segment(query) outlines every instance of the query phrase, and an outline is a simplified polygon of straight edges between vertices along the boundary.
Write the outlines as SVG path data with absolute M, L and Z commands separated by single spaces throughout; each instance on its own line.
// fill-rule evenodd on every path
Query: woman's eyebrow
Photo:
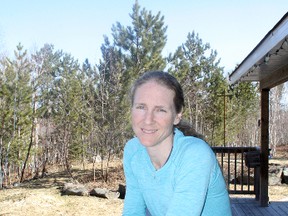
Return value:
M 155 108 L 167 108 L 165 106 L 161 105 L 156 105 Z

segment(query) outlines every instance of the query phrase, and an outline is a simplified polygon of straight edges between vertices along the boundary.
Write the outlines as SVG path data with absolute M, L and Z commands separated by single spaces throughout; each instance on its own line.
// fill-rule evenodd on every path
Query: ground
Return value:
M 115 216 L 121 215 L 123 206 L 123 199 L 110 199 L 98 198 L 94 196 L 61 196 L 60 190 L 65 182 L 73 182 L 62 168 L 49 167 L 47 176 L 43 178 L 27 181 L 19 186 L 7 189 L 0 190 L 0 216 L 28 216 L 26 215 L 33 216 L 40 215 L 45 216 L 51 215 L 56 216 L 61 215 L 76 216 L 80 215 Z M 93 182 L 93 172 L 92 165 L 87 166 L 85 170 L 90 170 L 88 171 L 83 171 L 74 166 L 73 169 L 74 178 L 80 183 L 88 185 L 90 187 L 97 187 L 106 188 L 112 190 L 117 190 L 119 185 L 125 183 L 121 161 L 116 161 L 111 164 L 112 168 L 110 170 L 107 183 L 103 182 L 99 177 L 99 169 L 96 174 L 96 183 L 87 183 L 89 182 Z M 288 184 L 282 184 L 275 186 L 269 186 L 269 197 L 270 201 L 288 201 Z M 279 151 L 278 156 L 270 160 L 270 162 L 285 163 L 288 167 L 288 151 L 284 147 L 283 152 Z M 101 166 L 98 163 L 98 168 Z
M 102 188 L 106 188 L 110 190 L 117 190 L 120 184 L 125 184 L 121 161 L 117 161 L 111 164 L 112 167 L 109 173 L 110 175 L 106 184 L 101 178 L 100 180 L 99 169 L 97 169 L 96 176 L 96 183 L 93 183 L 93 173 L 92 164 L 86 167 L 86 171 L 73 167 L 72 172 L 74 176 L 74 180 L 72 180 L 62 167 L 58 168 L 52 167 L 48 168 L 48 174 L 43 178 L 27 181 L 19 186 L 7 189 L 0 190 L 0 216 L 17 216 L 36 216 L 40 215 L 45 216 L 51 215 L 56 216 L 60 215 L 83 216 L 87 215 L 108 216 L 121 215 L 123 206 L 123 199 L 106 199 L 93 196 L 73 196 L 61 195 L 61 189 L 66 182 L 77 182 L 85 185 L 89 188 L 97 187 Z M 99 168 L 101 164 L 97 164 L 97 168 Z

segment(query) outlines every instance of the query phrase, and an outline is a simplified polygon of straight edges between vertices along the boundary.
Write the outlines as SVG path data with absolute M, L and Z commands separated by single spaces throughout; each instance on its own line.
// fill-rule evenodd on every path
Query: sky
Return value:
M 103 35 L 112 36 L 111 26 L 119 22 L 125 26 L 131 26 L 130 14 L 135 0 L 10 0 L 0 0 L 0 52 L 12 57 L 17 45 L 21 43 L 28 52 L 32 53 L 43 47 L 45 43 L 53 44 L 56 50 L 63 50 L 82 63 L 87 57 L 92 64 L 98 63 L 101 56 L 100 48 L 104 41 Z M 264 37 L 288 11 L 288 0 L 282 0 L 168 0 L 138 0 L 140 7 L 150 11 L 155 15 L 159 12 L 164 16 L 164 23 L 168 26 L 167 33 L 167 44 L 163 51 L 164 56 L 175 52 L 176 48 L 186 41 L 188 33 L 196 32 L 204 43 L 209 43 L 212 49 L 217 51 L 220 62 L 220 66 L 224 67 L 224 71 L 228 73 L 232 72 L 236 65 L 242 62 L 245 58 Z

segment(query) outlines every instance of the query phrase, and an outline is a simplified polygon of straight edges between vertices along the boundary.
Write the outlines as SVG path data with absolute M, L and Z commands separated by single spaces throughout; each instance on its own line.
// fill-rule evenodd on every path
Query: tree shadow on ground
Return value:
M 61 188 L 67 183 L 71 183 L 88 184 L 92 187 L 96 187 L 95 186 L 99 187 L 116 188 L 121 183 L 125 182 L 124 178 L 124 174 L 122 166 L 118 166 L 109 168 L 107 176 L 107 181 L 105 181 L 106 174 L 103 170 L 99 169 L 95 169 L 95 177 L 93 169 L 86 169 L 84 170 L 75 168 L 71 170 L 72 177 L 66 170 L 58 171 L 54 171 L 50 173 L 45 174 L 43 178 L 38 178 L 28 179 L 19 184 L 14 184 L 18 187 L 25 188 L 39 189 L 50 188 L 54 187 Z

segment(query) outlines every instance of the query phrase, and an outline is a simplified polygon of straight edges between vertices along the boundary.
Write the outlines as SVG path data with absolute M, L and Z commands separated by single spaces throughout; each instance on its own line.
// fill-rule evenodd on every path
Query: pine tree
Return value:
M 26 163 L 23 163 L 29 154 L 30 150 L 30 136 L 32 128 L 32 90 L 30 78 L 30 62 L 29 62 L 26 49 L 23 52 L 23 46 L 19 43 L 14 53 L 15 55 L 15 60 L 11 60 L 7 58 L 7 60 L 4 64 L 5 68 L 3 75 L 3 81 L 5 82 L 3 86 L 3 104 L 7 105 L 6 109 L 10 109 L 10 112 L 5 112 L 3 116 L 3 125 L 6 131 L 4 137 L 0 137 L 7 142 L 4 143 L 5 155 L 5 170 L 7 171 L 8 162 L 16 165 L 17 173 L 20 177 L 21 168 L 24 173 Z M 10 137 L 5 138 L 7 135 Z M 8 130 L 9 134 L 7 134 Z
M 15 126 L 16 119 L 14 113 L 13 105 L 15 102 L 14 97 L 15 99 L 15 79 L 16 75 L 8 61 L 4 60 L 1 63 L 1 67 L 0 82 L 1 86 L 0 91 L 0 120 L 2 123 L 0 126 L 0 152 L 1 174 L 0 178 L 1 178 L 1 188 L 6 179 L 7 182 L 8 174 L 8 163 L 10 159 L 11 153 L 10 154 L 11 146 L 12 142 L 14 142 L 15 132 Z
M 43 175 L 45 173 L 47 161 L 49 160 L 57 163 L 59 161 L 53 161 L 57 158 L 58 151 L 53 144 L 54 137 L 52 132 L 54 127 L 52 112 L 53 102 L 53 98 L 54 80 L 56 77 L 56 73 L 60 64 L 60 59 L 62 56 L 62 51 L 54 51 L 54 46 L 50 44 L 45 44 L 40 50 L 35 52 L 31 57 L 32 80 L 33 94 L 34 121 L 35 127 L 35 131 L 33 139 L 34 144 L 33 159 L 35 177 L 39 177 L 38 176 L 41 170 Z M 47 158 L 49 154 L 52 158 Z
M 79 80 L 79 66 L 78 62 L 73 59 L 69 54 L 64 53 L 62 58 L 60 60 L 60 64 L 58 67 L 57 75 L 54 80 L 54 84 L 52 93 L 53 97 L 52 99 L 53 107 L 52 107 L 54 127 L 57 134 L 56 140 L 59 145 L 60 151 L 62 155 L 59 155 L 64 159 L 61 162 L 65 164 L 68 172 L 72 175 L 70 168 L 70 161 L 79 159 L 82 155 L 81 140 L 81 128 L 82 126 L 80 117 L 83 105 L 82 100 L 82 93 L 81 84 L 82 80 Z
M 198 34 L 193 32 L 188 34 L 186 42 L 177 48 L 176 52 L 168 56 L 169 67 L 168 71 L 174 75 L 178 79 L 182 86 L 185 94 L 186 105 L 185 110 L 185 117 L 189 119 L 190 123 L 194 125 L 195 129 L 206 137 L 207 141 L 212 145 L 220 145 L 220 134 L 222 118 L 220 116 L 219 110 L 223 110 L 223 106 L 221 104 L 219 95 L 227 86 L 223 73 L 223 69 L 219 65 L 219 61 L 217 58 L 217 52 L 211 49 L 210 45 L 207 43 L 203 43 Z
M 144 7 L 141 11 L 137 0 L 132 9 L 130 16 L 132 20 L 132 26 L 125 27 L 118 22 L 112 28 L 112 34 L 117 52 L 121 53 L 121 58 L 123 58 L 124 67 L 121 82 L 126 87 L 123 91 L 127 91 L 133 81 L 146 71 L 155 70 L 162 70 L 166 67 L 165 60 L 161 54 L 167 40 L 166 34 L 167 26 L 164 26 L 164 17 L 158 11 L 157 15 L 153 15 L 151 11 L 147 11 Z

